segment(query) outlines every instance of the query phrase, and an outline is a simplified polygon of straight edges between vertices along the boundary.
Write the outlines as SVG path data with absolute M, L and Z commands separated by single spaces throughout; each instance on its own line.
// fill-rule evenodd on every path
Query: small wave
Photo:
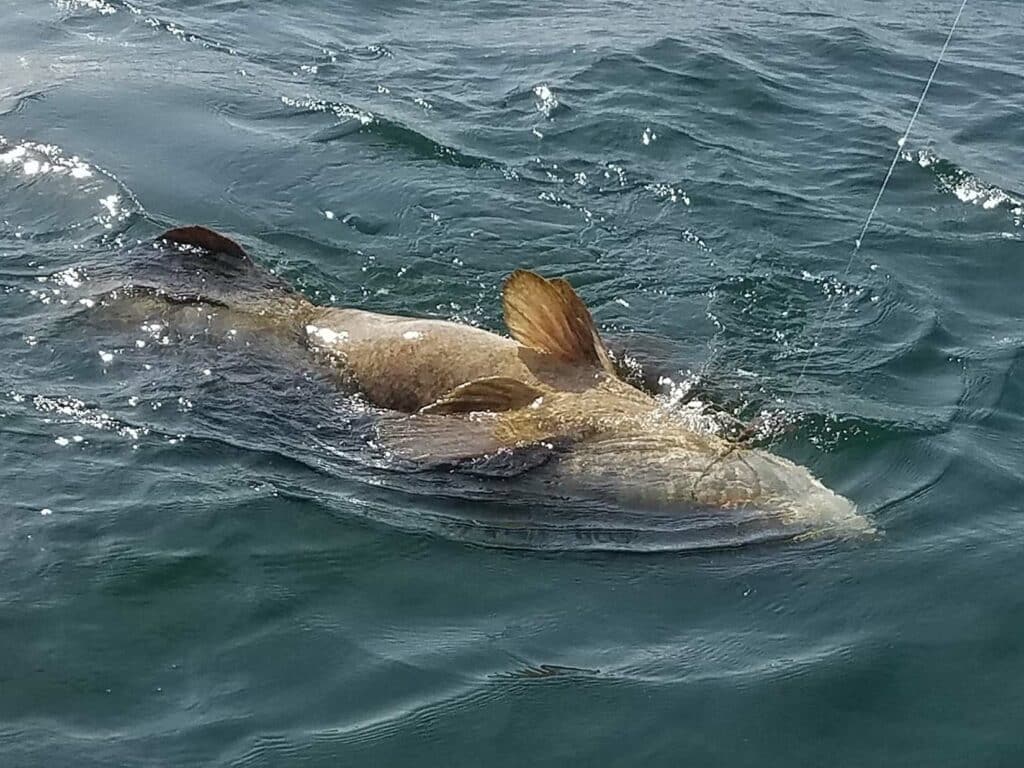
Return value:
M 588 497 L 551 499 L 531 490 L 529 474 L 518 478 L 515 500 L 499 497 L 490 485 L 481 485 L 473 495 L 462 489 L 436 487 L 426 503 L 431 484 L 425 482 L 421 494 L 411 493 L 411 488 L 392 487 L 388 498 L 375 498 L 364 492 L 335 500 L 347 515 L 356 510 L 368 519 L 408 533 L 426 534 L 461 543 L 501 549 L 541 552 L 612 552 L 640 554 L 701 552 L 762 544 L 791 542 L 808 531 L 754 514 L 745 515 L 719 510 L 705 513 L 700 511 L 670 517 L 624 507 L 609 507 Z M 464 484 L 466 479 L 455 475 L 438 482 Z M 407 504 L 395 505 L 395 497 L 404 492 L 409 494 Z M 317 496 L 322 503 L 329 500 L 322 492 Z M 439 500 L 445 503 L 443 510 L 435 505 Z
M 239 51 L 234 47 L 194 32 L 190 32 L 173 22 L 154 17 L 146 17 L 144 20 L 147 25 L 167 33 L 184 42 L 194 43 L 208 49 L 234 56 L 239 55 Z
M 367 126 L 373 123 L 377 117 L 371 112 L 348 104 L 313 98 L 294 98 L 281 95 L 280 99 L 283 104 L 294 109 L 309 113 L 331 113 L 343 120 L 354 120 L 362 126 Z
M 671 112 L 673 94 L 685 93 L 690 100 L 724 120 L 737 121 L 753 126 L 756 114 L 800 113 L 804 111 L 789 92 L 793 90 L 787 79 L 771 73 L 764 62 L 756 64 L 737 55 L 728 55 L 722 51 L 710 51 L 699 45 L 671 37 L 666 37 L 632 51 L 609 53 L 601 56 L 574 75 L 566 85 L 574 90 L 597 89 L 601 95 L 594 103 L 624 113 L 637 114 L 632 105 L 661 114 L 661 106 Z M 652 125 L 647 133 L 648 145 L 661 130 Z M 735 111 L 735 103 L 744 103 L 744 111 Z
M 15 87 L 8 85 L 4 90 L 0 90 L 0 107 L 5 101 L 10 103 L 10 106 L 0 110 L 0 116 L 22 112 L 33 102 L 41 100 L 52 87 L 48 86 L 30 90 L 19 90 Z
M 57 8 L 68 15 L 89 12 L 102 16 L 112 16 L 122 12 L 138 19 L 148 26 L 170 35 L 184 42 L 197 44 L 205 48 L 234 56 L 239 55 L 239 51 L 232 46 L 186 29 L 174 22 L 155 16 L 147 15 L 143 9 L 127 0 L 56 0 Z
M 67 13 L 75 13 L 83 10 L 96 12 L 100 15 L 112 15 L 118 12 L 118 7 L 111 3 L 104 0 L 56 0 L 56 7 L 61 11 Z
M 74 397 L 38 395 L 28 396 L 11 390 L 7 395 L 11 401 L 18 404 L 30 402 L 35 411 L 43 415 L 44 423 L 69 426 L 72 432 L 77 432 L 77 427 L 86 427 L 93 430 L 111 432 L 134 442 L 150 433 L 150 428 L 143 426 L 134 426 L 122 421 L 99 409 L 88 405 L 82 400 Z M 53 439 L 56 444 L 63 447 L 88 443 L 84 436 L 76 433 L 68 436 L 62 434 Z
M 56 145 L 30 141 L 12 142 L 0 135 L 0 190 L 6 192 L 8 208 L 13 209 L 11 201 L 20 190 L 35 187 L 45 180 L 65 185 L 43 192 L 44 198 L 61 198 L 60 205 L 54 204 L 52 209 L 30 211 L 33 216 L 48 221 L 55 216 L 67 217 L 69 210 L 69 198 L 88 196 L 93 213 L 81 219 L 66 222 L 66 229 L 75 229 L 95 223 L 110 231 L 121 226 L 134 215 L 143 212 L 142 204 L 114 175 L 87 162 L 77 155 L 69 155 Z M 23 224 L 15 222 L 15 238 L 35 234 Z
M 646 197 L 659 203 L 663 212 L 667 214 L 674 206 L 689 207 L 692 201 L 682 182 L 657 180 L 638 169 L 627 169 L 622 163 L 613 161 L 595 161 L 576 156 L 555 161 L 536 156 L 519 166 L 502 168 L 502 172 L 509 180 L 537 187 L 536 199 L 551 205 L 580 214 L 586 227 L 596 226 L 602 229 L 614 228 L 616 205 L 604 198 L 612 196 L 628 196 L 639 201 Z M 697 234 L 689 230 L 682 230 L 679 237 L 706 250 L 705 241 Z
M 940 157 L 930 149 L 921 149 L 916 152 L 904 150 L 901 154 L 901 159 L 918 165 L 922 168 L 928 169 L 934 174 L 940 191 L 954 195 L 962 202 L 978 206 L 986 210 L 1002 209 L 1008 211 L 1012 217 L 1014 226 L 1019 227 L 1024 226 L 1024 199 L 997 186 L 986 183 L 967 171 Z
M 321 70 L 338 64 L 344 61 L 356 60 L 367 61 L 375 61 L 386 58 L 393 58 L 394 54 L 387 46 L 381 43 L 374 43 L 337 49 L 333 48 L 321 47 L 319 55 L 315 57 L 312 63 L 299 65 L 299 71 L 310 74 L 318 74 Z
M 23 176 L 28 177 L 50 174 L 59 175 L 65 174 L 77 179 L 87 179 L 94 175 L 93 168 L 77 156 L 65 157 L 58 146 L 29 142 L 11 145 L 4 136 L 0 136 L 0 166 L 8 166 L 16 171 L 20 170 Z
M 346 103 L 308 97 L 300 98 L 281 96 L 280 101 L 286 106 L 304 113 L 321 113 L 332 114 L 342 122 L 318 131 L 310 136 L 311 142 L 326 143 L 356 133 L 366 133 L 374 135 L 395 146 L 440 159 L 447 163 L 465 168 L 491 167 L 500 168 L 499 164 L 487 158 L 475 156 L 435 140 L 397 121 Z
M 632 170 L 628 173 L 622 164 L 611 161 L 594 163 L 581 158 L 572 158 L 558 162 L 549 162 L 537 156 L 513 172 L 513 180 L 525 179 L 552 185 L 559 185 L 579 191 L 604 195 L 624 193 L 641 189 L 660 201 L 671 203 L 681 203 L 687 207 L 691 205 L 691 199 L 681 182 L 669 182 L 657 180 L 644 180 L 641 171 Z

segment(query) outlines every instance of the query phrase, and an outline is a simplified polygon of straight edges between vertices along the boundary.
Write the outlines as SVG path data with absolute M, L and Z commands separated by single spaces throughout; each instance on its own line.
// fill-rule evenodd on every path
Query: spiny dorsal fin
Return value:
M 589 311 L 570 284 L 564 279 L 549 280 L 531 271 L 517 270 L 506 280 L 503 291 L 503 303 L 506 326 L 514 339 L 523 345 L 558 358 L 565 362 L 594 365 L 615 376 L 616 371 Z
M 499 412 L 519 409 L 527 406 L 544 395 L 542 391 L 519 380 L 505 377 L 490 377 L 467 382 L 455 388 L 435 402 L 420 409 L 419 413 L 435 415 L 480 412 Z
M 202 226 L 188 226 L 169 230 L 157 238 L 173 243 L 197 247 L 212 253 L 221 253 L 241 259 L 245 261 L 251 261 L 242 247 L 229 238 Z

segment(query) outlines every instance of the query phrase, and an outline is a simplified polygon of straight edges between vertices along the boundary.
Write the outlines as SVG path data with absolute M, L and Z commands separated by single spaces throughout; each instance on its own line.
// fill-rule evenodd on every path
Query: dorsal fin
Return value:
M 158 238 L 173 243 L 197 247 L 212 253 L 222 253 L 248 262 L 252 261 L 241 246 L 231 239 L 205 227 L 197 225 L 172 229 L 164 233 Z
M 594 365 L 615 376 L 616 371 L 587 307 L 567 281 L 561 278 L 549 280 L 531 271 L 517 270 L 506 280 L 503 291 L 504 320 L 512 337 L 523 345 L 558 358 L 565 362 Z
M 434 402 L 420 409 L 421 414 L 440 415 L 477 412 L 497 412 L 514 410 L 528 406 L 543 395 L 542 391 L 519 380 L 506 377 L 489 377 L 468 382 L 458 386 Z

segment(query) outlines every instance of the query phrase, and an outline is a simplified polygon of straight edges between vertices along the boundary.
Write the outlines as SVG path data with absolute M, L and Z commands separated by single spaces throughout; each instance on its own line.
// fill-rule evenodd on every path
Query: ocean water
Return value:
M 392 765 L 1015 766 L 1024 763 L 1024 555 L 1024 4 L 1010 0 L 971 0 L 858 254 L 854 243 L 959 4 L 952 2 L 625 2 L 325 3 L 166 0 L 0 1 L 0 753 L 0 766 Z M 102 304 L 104 292 L 146 275 L 137 248 L 170 225 L 216 226 L 318 303 L 453 319 L 500 330 L 500 281 L 517 266 L 571 278 L 607 336 L 659 375 L 667 409 L 696 381 L 705 400 L 779 425 L 763 438 L 856 502 L 880 530 L 870 539 L 767 542 L 705 538 L 688 528 L 646 528 L 636 511 L 596 509 L 531 485 L 530 474 L 397 471 L 366 450 L 365 427 L 375 416 L 306 356 L 260 333 L 171 324 L 157 305 L 118 314 Z

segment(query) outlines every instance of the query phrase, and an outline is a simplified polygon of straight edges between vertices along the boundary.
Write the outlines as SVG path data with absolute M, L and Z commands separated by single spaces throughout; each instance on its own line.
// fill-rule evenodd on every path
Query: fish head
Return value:
M 598 440 L 587 444 L 578 444 L 559 462 L 566 481 L 595 489 L 602 498 L 616 498 L 626 507 L 648 509 L 657 514 L 691 519 L 695 526 L 711 525 L 728 526 L 757 531 L 759 537 L 783 538 L 814 537 L 854 538 L 876 532 L 874 524 L 859 511 L 855 503 L 824 485 L 805 467 L 764 450 L 732 447 L 720 441 L 708 441 L 691 436 L 679 439 L 649 433 Z
M 787 525 L 806 531 L 806 535 L 825 535 L 844 538 L 873 534 L 876 530 L 872 522 L 860 512 L 854 502 L 826 486 L 805 467 L 780 456 L 763 450 L 738 448 L 719 459 L 713 461 L 695 490 L 696 495 L 712 500 L 719 499 L 728 504 L 733 498 L 740 505 L 759 510 Z

